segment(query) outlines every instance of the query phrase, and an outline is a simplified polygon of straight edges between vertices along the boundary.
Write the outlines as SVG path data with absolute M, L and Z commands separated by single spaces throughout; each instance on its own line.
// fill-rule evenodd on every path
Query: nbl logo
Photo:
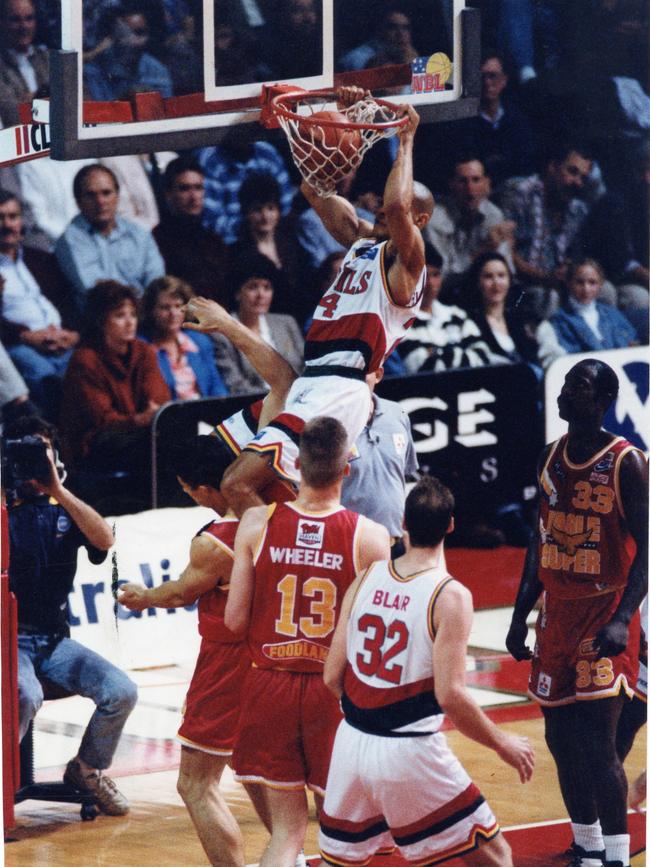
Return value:
M 298 524 L 296 542 L 296 547 L 318 548 L 322 548 L 324 535 L 324 523 L 322 522 L 300 519 Z

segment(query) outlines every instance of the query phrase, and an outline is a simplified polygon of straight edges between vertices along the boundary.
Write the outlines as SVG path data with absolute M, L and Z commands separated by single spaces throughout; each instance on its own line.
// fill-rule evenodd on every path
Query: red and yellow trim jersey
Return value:
M 553 444 L 540 476 L 541 501 L 540 512 L 539 577 L 546 589 L 559 598 L 579 598 L 606 593 L 625 586 L 636 549 L 634 541 L 627 527 L 620 491 L 620 468 L 623 457 L 635 447 L 621 437 L 615 437 L 588 461 L 579 465 L 572 463 L 567 454 L 567 434 Z
M 201 636 L 210 641 L 226 643 L 240 643 L 241 639 L 236 637 L 225 625 L 224 618 L 229 582 L 218 583 L 222 576 L 215 575 L 215 584 L 214 588 L 201 595 L 198 601 L 198 628 Z M 206 536 L 234 560 L 234 541 L 239 522 L 237 517 L 216 518 L 200 530 L 197 536 Z
M 266 525 L 254 556 L 254 590 L 248 640 L 253 663 L 259 667 L 305 672 L 322 672 L 345 593 L 355 577 L 358 565 L 357 534 L 359 515 L 340 507 L 331 511 L 314 513 L 298 511 L 293 503 L 269 505 Z
M 347 631 L 347 665 L 344 676 L 344 691 L 342 706 L 347 723 L 370 734 L 393 735 L 435 732 L 440 728 L 443 712 L 435 697 L 432 659 L 434 635 L 433 612 L 439 593 L 451 579 L 442 560 L 440 566 L 403 577 L 395 570 L 392 562 L 380 562 L 372 565 L 361 582 L 352 608 Z
M 313 320 L 306 337 L 305 352 L 305 374 L 309 375 L 310 368 L 326 366 L 359 370 L 361 375 L 379 368 L 401 340 L 412 323 L 421 303 L 426 273 L 424 269 L 407 306 L 398 306 L 392 298 L 387 276 L 386 248 L 387 242 L 378 243 L 371 239 L 360 239 L 350 248 L 332 285 L 324 294 L 315 310 Z

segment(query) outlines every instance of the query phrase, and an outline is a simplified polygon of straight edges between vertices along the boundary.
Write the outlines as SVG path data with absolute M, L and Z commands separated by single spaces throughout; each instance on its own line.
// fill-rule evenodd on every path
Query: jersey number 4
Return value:
M 334 628 L 337 597 L 337 586 L 330 578 L 310 577 L 301 586 L 301 595 L 310 599 L 309 615 L 297 618 L 295 613 L 298 584 L 297 576 L 293 574 L 286 574 L 276 586 L 281 596 L 280 616 L 275 622 L 276 633 L 293 637 L 297 637 L 298 629 L 306 638 L 322 638 L 330 634 Z
M 399 620 L 394 620 L 387 626 L 379 616 L 367 613 L 359 617 L 358 630 L 366 635 L 363 646 L 364 653 L 358 653 L 356 657 L 356 663 L 360 672 L 369 677 L 373 676 L 393 684 L 399 684 L 402 672 L 402 666 L 395 663 L 390 664 L 393 659 L 407 647 L 409 635 L 408 629 L 405 623 Z

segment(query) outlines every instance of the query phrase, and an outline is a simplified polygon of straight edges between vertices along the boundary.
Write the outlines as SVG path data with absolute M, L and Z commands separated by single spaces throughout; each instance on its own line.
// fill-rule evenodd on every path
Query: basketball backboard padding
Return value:
M 163 120 L 160 115 L 160 97 L 155 94 L 138 94 L 135 98 L 139 121 L 99 125 L 86 136 L 80 133 L 82 112 L 79 56 L 76 51 L 55 50 L 50 52 L 50 117 L 51 157 L 58 160 L 82 159 L 170 150 L 178 151 L 217 145 L 234 125 L 258 121 L 260 113 L 258 100 L 237 101 L 238 110 L 231 109 L 223 114 L 224 104 L 219 104 L 220 111 L 213 110 L 215 103 L 206 102 L 201 93 L 164 100 Z M 480 89 L 480 10 L 465 7 L 460 13 L 460 44 L 462 79 L 461 97 L 452 101 L 418 105 L 417 109 L 423 124 L 460 119 L 474 115 L 478 112 Z M 335 85 L 356 83 L 363 87 L 366 79 L 377 75 L 377 70 L 370 69 L 335 74 Z M 387 69 L 393 83 L 400 70 Z M 141 113 L 147 107 L 148 119 L 143 121 Z M 411 74 L 408 65 L 404 65 L 404 76 Z M 196 114 L 182 115 L 185 107 Z M 86 103 L 85 116 L 92 104 Z

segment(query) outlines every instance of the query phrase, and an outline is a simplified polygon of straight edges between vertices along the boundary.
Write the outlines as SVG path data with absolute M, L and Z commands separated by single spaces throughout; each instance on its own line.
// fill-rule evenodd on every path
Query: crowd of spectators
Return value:
M 227 340 L 183 331 L 181 308 L 193 292 L 217 300 L 276 347 L 299 370 L 310 312 L 340 267 L 341 252 L 297 190 L 299 178 L 281 133 L 248 124 L 233 128 L 219 145 L 191 153 L 155 153 L 65 163 L 46 158 L 0 170 L 1 404 L 5 414 L 36 404 L 47 417 L 60 423 L 70 464 L 137 470 L 153 413 L 167 400 L 259 392 L 266 386 Z M 483 11 L 482 95 L 479 115 L 466 120 L 421 126 L 414 146 L 415 175 L 435 193 L 436 208 L 425 232 L 428 280 L 423 307 L 406 341 L 386 366 L 386 375 L 524 362 L 538 372 L 564 353 L 622 347 L 648 341 L 648 229 L 650 173 L 648 70 L 642 49 L 650 29 L 648 7 L 632 0 L 588 0 L 578 20 L 570 5 L 546 0 L 474 0 Z M 98 100 L 127 98 L 136 90 L 157 90 L 164 96 L 202 90 L 201 17 L 193 0 L 83 0 L 85 97 Z M 228 82 L 295 76 L 321 64 L 321 8 L 317 0 L 252 0 L 231 3 L 216 24 L 217 76 Z M 432 45 L 451 51 L 449 5 L 442 0 L 387 2 L 369 16 L 368 3 L 342 4 L 337 2 L 336 69 L 409 61 Z M 34 0 L 2 0 L 0 7 L 0 125 L 18 122 L 18 104 L 48 91 L 48 47 L 58 47 L 57 3 Z M 391 145 L 381 142 L 339 189 L 368 221 L 379 207 Z M 597 59 L 593 44 L 580 44 L 579 33 L 590 33 L 596 45 L 612 45 Z M 595 106 L 593 87 L 598 85 L 603 99 Z

